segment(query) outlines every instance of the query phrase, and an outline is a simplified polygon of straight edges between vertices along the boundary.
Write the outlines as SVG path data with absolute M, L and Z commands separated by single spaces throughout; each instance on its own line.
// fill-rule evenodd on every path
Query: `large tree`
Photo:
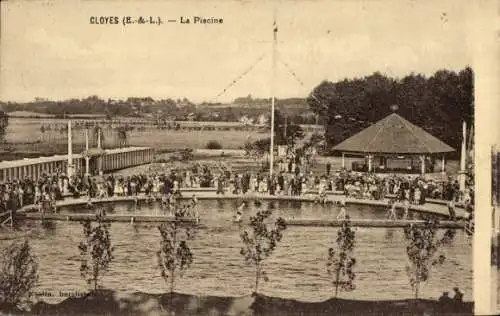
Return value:
M 3 143 L 5 140 L 6 135 L 7 131 L 7 128 L 9 120 L 7 113 L 3 112 L 5 111 L 0 110 L 0 143 Z

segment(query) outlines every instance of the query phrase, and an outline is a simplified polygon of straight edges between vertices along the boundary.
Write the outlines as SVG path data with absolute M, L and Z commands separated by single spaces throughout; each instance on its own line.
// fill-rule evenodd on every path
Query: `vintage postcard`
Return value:
M 17 1 L 1 1 L 0 71 L 0 314 L 15 315 L 466 315 L 494 313 L 497 304 L 498 238 L 498 188 L 499 152 L 481 140 L 495 121 L 487 108 L 499 68 L 486 60 L 497 60 L 494 27 L 499 10 L 496 1 L 342 1 Z M 475 213 L 479 206 L 492 212 Z

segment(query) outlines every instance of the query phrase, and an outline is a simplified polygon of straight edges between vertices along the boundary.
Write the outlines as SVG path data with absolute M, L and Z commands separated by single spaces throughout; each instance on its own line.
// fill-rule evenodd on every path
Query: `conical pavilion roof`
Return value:
M 444 143 L 421 128 L 411 123 L 396 113 L 393 113 L 388 116 L 335 146 L 333 150 L 345 152 L 370 153 L 405 154 L 424 154 L 443 153 L 455 151 L 452 147 Z

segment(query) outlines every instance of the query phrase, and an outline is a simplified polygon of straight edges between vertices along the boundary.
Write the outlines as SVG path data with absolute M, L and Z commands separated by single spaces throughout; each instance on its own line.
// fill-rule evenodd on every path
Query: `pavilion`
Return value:
M 418 173 L 413 171 L 413 159 L 418 157 L 420 161 L 420 173 L 425 174 L 428 169 L 426 166 L 426 159 L 435 158 L 438 153 L 442 155 L 442 160 L 441 171 L 444 172 L 445 164 L 444 154 L 455 151 L 452 147 L 444 143 L 421 128 L 416 126 L 396 113 L 392 113 L 383 119 L 342 142 L 333 148 L 336 151 L 342 153 L 342 167 L 345 168 L 344 157 L 345 154 L 354 155 L 361 155 L 365 157 L 368 163 L 359 170 L 371 172 L 396 172 L 403 171 L 407 173 Z M 379 164 L 374 166 L 373 157 L 379 158 Z M 406 166 L 401 167 L 401 161 L 406 158 Z

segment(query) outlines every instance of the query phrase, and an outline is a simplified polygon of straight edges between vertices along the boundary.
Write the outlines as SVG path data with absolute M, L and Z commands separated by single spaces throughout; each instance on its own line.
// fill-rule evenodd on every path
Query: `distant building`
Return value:
M 246 115 L 242 116 L 239 120 L 240 123 L 247 125 L 249 125 L 253 124 L 254 119 L 247 117 L 249 116 Z
M 259 116 L 258 119 L 258 124 L 261 125 L 265 125 L 268 121 L 268 119 L 266 115 L 263 114 Z
M 186 117 L 186 120 L 189 121 L 194 121 L 196 118 L 196 114 L 193 112 L 189 113 Z

